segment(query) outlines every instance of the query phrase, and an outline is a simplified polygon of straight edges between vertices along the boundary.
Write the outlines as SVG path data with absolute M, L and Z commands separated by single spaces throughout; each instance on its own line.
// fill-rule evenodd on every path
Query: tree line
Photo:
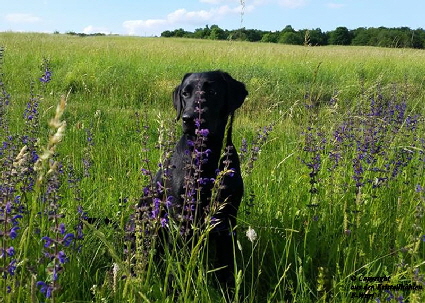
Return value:
M 235 30 L 231 30 L 221 29 L 218 25 L 206 26 L 203 28 L 197 28 L 194 32 L 186 31 L 181 28 L 172 31 L 168 30 L 161 33 L 161 37 L 180 37 L 200 39 L 225 40 L 237 40 L 255 42 L 263 42 L 314 46 L 337 45 L 373 46 L 399 48 L 410 48 L 425 49 L 425 29 L 419 28 L 414 30 L 407 27 L 390 28 L 382 27 L 377 28 L 369 27 L 371 28 L 362 27 L 352 30 L 345 27 L 338 27 L 334 30 L 325 32 L 319 28 L 315 29 L 310 29 L 296 30 L 290 25 L 286 26 L 282 31 L 267 31 L 243 28 Z

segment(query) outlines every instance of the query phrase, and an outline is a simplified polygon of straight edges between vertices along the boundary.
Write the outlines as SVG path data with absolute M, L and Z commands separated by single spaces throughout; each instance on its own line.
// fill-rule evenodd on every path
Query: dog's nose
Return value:
M 194 116 L 188 113 L 184 113 L 182 116 L 182 119 L 184 123 L 190 123 L 194 121 Z

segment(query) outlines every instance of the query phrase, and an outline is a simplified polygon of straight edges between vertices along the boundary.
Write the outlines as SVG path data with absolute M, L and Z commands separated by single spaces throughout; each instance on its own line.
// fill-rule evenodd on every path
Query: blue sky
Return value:
M 58 31 L 62 33 L 69 31 L 89 33 L 99 32 L 126 35 L 148 36 L 159 35 L 162 31 L 180 28 L 191 31 L 206 25 L 216 24 L 225 29 L 236 29 L 242 26 L 249 29 L 274 30 L 281 30 L 287 25 L 291 25 L 296 29 L 307 29 L 320 28 L 325 31 L 332 30 L 339 26 L 344 26 L 350 29 L 361 27 L 396 27 L 425 28 L 425 0 L 419 0 L 155 0 L 70 0 L 66 1 L 56 0 L 0 0 L 0 31 L 22 31 L 51 32 Z

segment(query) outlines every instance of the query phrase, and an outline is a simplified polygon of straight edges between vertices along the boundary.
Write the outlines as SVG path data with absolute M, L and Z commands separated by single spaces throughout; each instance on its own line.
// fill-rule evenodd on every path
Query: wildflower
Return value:
M 148 170 L 144 168 L 141 169 L 143 175 L 147 176 L 151 175 L 151 172 Z
M 9 232 L 9 236 L 12 240 L 15 239 L 18 235 L 18 230 L 21 229 L 17 226 L 14 226 L 14 228 L 13 226 Z
M 52 296 L 53 290 L 54 290 L 53 286 L 42 281 L 39 281 L 35 284 L 40 287 L 40 292 L 47 298 L 51 298 Z
M 207 129 L 196 129 L 196 132 L 195 133 L 203 137 L 207 137 L 209 134 L 209 130 Z
M 41 78 L 39 78 L 40 81 L 44 83 L 47 83 L 51 81 L 51 77 L 52 73 L 47 68 L 44 72 L 44 73 Z
M 168 227 L 168 216 L 166 213 L 164 217 L 160 219 L 161 227 L 163 228 Z
M 94 144 L 93 137 L 92 128 L 87 128 L 85 129 L 87 137 L 87 142 L 89 146 L 93 146 Z
M 390 301 L 390 300 L 395 298 L 391 291 L 387 290 L 383 290 L 388 294 L 388 298 L 385 300 L 389 301 Z
M 66 255 L 63 251 L 59 251 L 57 257 L 60 263 L 63 264 L 67 263 L 68 261 L 68 259 Z
M 41 78 L 39 78 L 39 81 L 45 84 L 49 83 L 51 80 L 52 73 L 50 69 L 50 63 L 48 59 L 46 57 L 43 61 L 43 74 Z
M 63 234 L 61 235 L 65 234 L 66 229 L 65 228 L 65 224 L 64 223 L 60 223 L 59 226 L 59 230 L 60 234 Z
M 169 208 L 173 205 L 174 197 L 172 196 L 168 196 L 166 199 L 165 203 L 165 207 L 168 209 Z
M 70 233 L 66 234 L 62 240 L 62 244 L 66 247 L 70 246 L 70 245 L 74 239 L 75 237 L 73 233 Z
M 44 247 L 46 248 L 51 247 L 51 246 L 53 242 L 54 241 L 50 238 L 46 236 L 41 238 L 43 239 L 42 240 L 46 241 L 45 242 Z
M 242 154 L 244 155 L 240 158 L 243 159 L 248 159 L 247 162 L 248 161 L 246 165 L 246 173 L 248 174 L 252 172 L 254 166 L 254 162 L 258 160 L 258 157 L 261 151 L 262 146 L 266 143 L 270 132 L 272 131 L 273 127 L 274 126 L 270 125 L 262 128 L 259 128 L 257 132 L 257 136 L 254 140 L 251 147 L 249 159 L 248 158 L 247 152 Z M 242 146 L 243 150 L 247 148 L 247 144 L 243 142 Z
M 353 159 L 353 168 L 354 174 L 352 177 L 356 182 L 356 187 L 360 187 L 364 184 L 360 181 L 363 179 L 363 169 L 360 157 L 356 157 L 358 158 Z
M 16 267 L 17 261 L 15 259 L 11 261 L 7 267 L 7 271 L 10 276 L 13 276 L 15 272 L 17 265 Z
M 251 228 L 251 227 L 250 225 L 247 231 L 246 230 L 246 235 L 250 242 L 251 240 L 252 244 L 257 238 L 257 234 L 255 230 Z
M 83 220 L 87 220 L 88 219 L 87 214 L 83 209 L 82 206 L 78 206 L 77 208 L 78 218 L 78 222 L 74 229 L 75 229 L 76 235 L 76 239 L 80 240 L 84 238 L 83 227 Z
M 6 249 L 6 251 L 7 255 L 11 257 L 14 256 L 15 252 L 14 246 L 13 248 L 12 246 Z

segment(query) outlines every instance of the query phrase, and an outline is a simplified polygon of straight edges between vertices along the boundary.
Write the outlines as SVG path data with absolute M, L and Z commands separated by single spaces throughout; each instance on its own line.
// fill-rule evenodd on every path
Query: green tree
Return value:
M 277 43 L 279 38 L 279 32 L 267 32 L 265 33 L 264 33 L 261 39 L 261 42 Z
M 161 33 L 161 37 L 173 37 L 173 33 L 171 31 L 167 30 Z
M 209 36 L 210 39 L 215 40 L 224 40 L 228 37 L 227 36 L 224 31 L 224 30 L 220 28 L 216 25 L 212 25 L 211 28 Z
M 369 44 L 371 41 L 371 30 L 363 27 L 361 27 L 353 31 L 353 38 L 351 43 L 352 45 L 361 46 L 369 45 Z
M 193 32 L 193 37 L 199 39 L 205 39 L 209 37 L 211 31 L 208 25 L 206 25 L 205 28 L 199 28 L 195 29 L 194 34 Z
M 329 43 L 333 45 L 349 45 L 351 44 L 352 36 L 349 30 L 345 27 L 337 27 L 334 31 L 330 32 L 329 37 Z
M 279 37 L 278 43 L 279 42 L 280 43 L 294 45 L 302 45 L 304 41 L 304 38 L 302 34 L 298 32 L 282 32 Z
M 246 35 L 247 40 L 251 42 L 256 42 L 261 40 L 264 32 L 260 30 L 252 29 L 247 29 L 249 30 L 244 30 L 244 31 Z

